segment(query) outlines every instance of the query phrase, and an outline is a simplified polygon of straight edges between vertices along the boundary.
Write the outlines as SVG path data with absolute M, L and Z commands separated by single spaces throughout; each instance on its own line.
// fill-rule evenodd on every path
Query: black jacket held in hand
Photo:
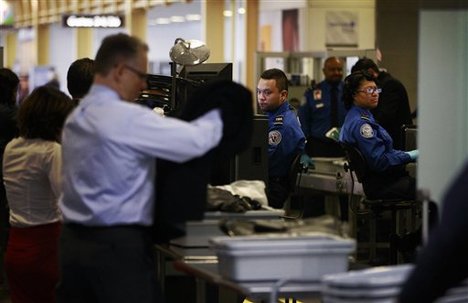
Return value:
M 158 159 L 156 169 L 156 195 L 154 229 L 154 242 L 163 243 L 185 234 L 185 221 L 202 219 L 206 209 L 207 185 L 210 181 L 214 161 L 227 161 L 235 155 L 246 149 L 250 144 L 253 126 L 253 97 L 251 91 L 241 85 L 231 81 L 220 81 L 207 84 L 199 88 L 190 98 L 180 113 L 179 119 L 190 121 L 215 108 L 220 108 L 222 113 L 223 127 L 223 136 L 218 146 L 202 156 L 184 163 L 180 164 L 169 161 Z

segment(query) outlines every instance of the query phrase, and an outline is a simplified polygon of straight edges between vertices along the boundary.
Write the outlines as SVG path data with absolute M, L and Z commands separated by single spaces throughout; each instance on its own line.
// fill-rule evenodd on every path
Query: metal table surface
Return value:
M 155 249 L 158 256 L 158 264 L 160 269 L 159 276 L 160 281 L 164 281 L 165 271 L 166 263 L 170 262 L 174 269 L 181 272 L 194 277 L 196 280 L 196 303 L 205 303 L 205 293 L 206 283 L 211 283 L 234 292 L 241 296 L 276 303 L 279 295 L 285 296 L 305 298 L 318 298 L 320 295 L 320 281 L 297 280 L 291 281 L 286 280 L 256 281 L 233 281 L 222 277 L 218 271 L 218 262 L 215 252 L 202 244 L 198 245 L 193 245 L 196 239 L 185 239 L 181 238 L 175 240 L 169 245 L 156 245 Z M 238 296 L 232 296 L 228 299 L 224 299 L 222 303 L 234 302 L 238 302 Z M 190 244 L 190 246 L 184 246 L 184 242 Z

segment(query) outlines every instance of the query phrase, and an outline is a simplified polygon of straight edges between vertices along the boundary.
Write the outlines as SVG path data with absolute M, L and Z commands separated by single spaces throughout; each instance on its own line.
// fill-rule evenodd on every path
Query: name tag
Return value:
M 322 108 L 323 106 L 324 108 L 324 103 L 317 103 L 315 107 L 318 109 Z

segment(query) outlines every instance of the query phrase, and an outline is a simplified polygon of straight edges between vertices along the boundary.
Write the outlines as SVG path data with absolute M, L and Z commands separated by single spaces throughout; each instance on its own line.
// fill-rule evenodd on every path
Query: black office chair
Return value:
M 300 192 L 300 179 L 304 170 L 303 166 L 300 162 L 302 153 L 298 153 L 294 158 L 291 164 L 289 172 L 290 189 L 290 193 L 288 198 L 285 204 L 286 205 L 285 212 L 286 210 L 285 218 L 290 219 L 297 219 L 302 217 L 303 211 L 303 203 L 302 198 Z M 293 214 L 290 212 L 297 210 L 300 212 L 297 214 Z
M 347 164 L 345 164 L 345 171 L 349 171 L 352 177 L 355 176 L 362 185 L 365 196 L 361 202 L 368 211 L 369 219 L 369 263 L 373 264 L 376 260 L 376 254 L 377 248 L 384 247 L 389 248 L 389 264 L 398 264 L 398 251 L 394 239 L 401 234 L 399 226 L 399 219 L 401 211 L 411 211 L 411 223 L 414 225 L 417 215 L 421 208 L 421 203 L 416 200 L 392 199 L 371 199 L 367 198 L 367 185 L 371 178 L 369 168 L 365 159 L 359 149 L 352 145 L 342 142 L 340 144 L 344 151 Z M 391 211 L 391 234 L 389 240 L 385 243 L 377 242 L 377 222 L 385 211 Z

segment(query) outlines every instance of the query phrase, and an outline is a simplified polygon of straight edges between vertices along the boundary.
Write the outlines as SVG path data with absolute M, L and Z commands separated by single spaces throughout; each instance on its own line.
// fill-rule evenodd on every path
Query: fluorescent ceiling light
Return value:
M 174 23 L 178 23 L 185 22 L 185 17 L 181 16 L 171 16 L 170 19 L 170 21 Z
M 201 19 L 201 15 L 199 14 L 187 14 L 185 17 L 187 21 L 200 21 Z
M 156 20 L 156 24 L 161 25 L 165 24 L 169 24 L 171 22 L 169 18 L 157 18 Z

